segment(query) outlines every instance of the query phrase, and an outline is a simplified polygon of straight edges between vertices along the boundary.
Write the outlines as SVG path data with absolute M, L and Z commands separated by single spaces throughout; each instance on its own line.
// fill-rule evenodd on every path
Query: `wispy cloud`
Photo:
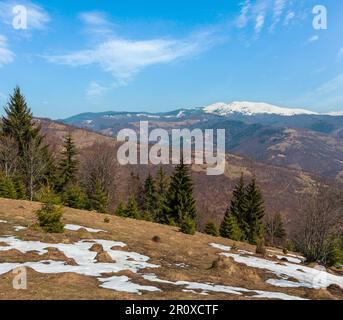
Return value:
M 246 0 L 242 3 L 241 4 L 241 9 L 239 17 L 237 19 L 236 24 L 238 28 L 244 28 L 247 24 L 249 19 L 248 14 L 249 10 L 251 5 L 250 0 Z
M 319 36 L 317 35 L 313 35 L 315 36 L 311 36 L 307 41 L 309 43 L 317 42 L 319 40 Z
M 343 58 L 343 47 L 339 50 L 338 55 L 338 57 L 341 58 Z
M 270 28 L 270 30 L 274 30 L 274 29 L 278 23 L 279 23 L 284 10 L 286 4 L 286 0 L 276 0 L 274 4 L 273 13 L 273 20 L 272 24 Z
M 15 55 L 8 47 L 7 39 L 5 36 L 1 35 L 0 36 L 0 68 L 7 64 L 11 63 L 14 59 Z
M 320 108 L 327 110 L 332 109 L 343 110 L 343 97 L 341 93 L 343 90 L 343 73 L 340 73 L 330 80 L 326 81 L 307 93 L 295 100 L 293 103 L 303 105 Z
M 95 81 L 92 81 L 89 85 L 86 91 L 86 93 L 87 97 L 92 98 L 94 98 L 102 96 L 106 91 L 110 89 L 110 87 L 101 85 Z
M 240 11 L 239 15 L 236 20 L 236 27 L 243 28 L 253 26 L 253 32 L 257 35 L 265 28 L 271 32 L 278 26 L 285 26 L 289 24 L 291 20 L 295 19 L 296 15 L 292 7 L 294 6 L 294 2 L 289 0 L 244 0 L 240 5 Z
M 93 11 L 91 12 L 83 12 L 79 14 L 80 19 L 85 23 L 92 25 L 99 26 L 104 25 L 108 25 L 109 23 L 106 17 L 105 13 L 97 11 Z
M 44 56 L 49 62 L 76 67 L 87 66 L 95 66 L 100 67 L 103 71 L 111 73 L 119 84 L 124 84 L 133 78 L 137 73 L 150 66 L 161 64 L 166 64 L 193 57 L 210 48 L 216 41 L 210 32 L 201 32 L 182 39 L 168 39 L 160 38 L 145 40 L 136 40 L 126 39 L 114 36 L 100 43 L 93 48 L 85 49 L 61 55 L 54 55 Z
M 256 19 L 255 27 L 254 29 L 256 34 L 259 34 L 261 31 L 264 25 L 265 21 L 265 15 L 266 14 L 262 13 L 258 15 Z
M 9 1 L 4 1 L 0 2 L 0 22 L 4 23 L 4 24 L 12 26 L 14 16 L 13 11 L 13 7 L 20 5 L 24 6 L 27 10 L 27 31 L 37 30 L 41 30 L 45 29 L 46 25 L 50 21 L 50 17 L 48 13 L 40 6 L 30 1 L 23 0 L 19 1 L 7 0 Z
M 284 20 L 284 24 L 285 26 L 289 25 L 289 24 L 296 16 L 295 12 L 293 11 L 289 11 L 285 17 Z

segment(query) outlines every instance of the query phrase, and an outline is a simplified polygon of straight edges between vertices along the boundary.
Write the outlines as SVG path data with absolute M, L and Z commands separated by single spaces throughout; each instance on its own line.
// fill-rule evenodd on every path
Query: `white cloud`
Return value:
M 265 15 L 262 13 L 258 15 L 256 19 L 255 28 L 255 33 L 260 33 L 264 25 L 265 21 Z
M 341 92 L 343 92 L 343 73 L 342 73 L 330 80 L 321 85 L 320 87 L 315 90 L 315 94 L 317 94 L 323 96 L 335 93 L 339 94 L 341 97 Z M 343 102 L 343 98 L 342 96 L 342 100 Z
M 160 38 L 148 40 L 132 40 L 114 37 L 99 44 L 93 48 L 81 50 L 61 55 L 55 55 L 45 56 L 44 58 L 51 62 L 75 67 L 88 66 L 95 66 L 100 67 L 103 71 L 111 73 L 120 84 L 124 84 L 139 72 L 148 67 L 153 65 L 170 63 L 195 56 L 213 45 L 216 40 L 207 32 L 193 35 L 185 39 L 166 39 Z
M 315 35 L 311 37 L 307 40 L 308 43 L 312 43 L 318 41 L 319 40 L 319 36 L 317 35 Z
M 11 0 L 7 1 L 2 1 L 0 4 L 0 21 L 8 25 L 12 26 L 14 16 L 13 12 L 13 8 L 18 5 L 24 6 L 27 10 L 27 27 L 28 31 L 37 30 L 41 30 L 45 29 L 46 25 L 50 20 L 49 14 L 41 7 L 35 4 L 30 1 L 14 1 Z
M 338 55 L 339 58 L 343 57 L 343 47 L 339 50 Z
M 105 13 L 97 11 L 92 11 L 90 12 L 83 12 L 79 14 L 79 18 L 85 23 L 89 25 L 95 26 L 99 26 L 110 25 L 110 23 L 107 18 Z
M 284 25 L 286 25 L 287 26 L 295 17 L 296 16 L 295 12 L 291 11 L 289 11 L 286 16 L 284 20 Z
M 0 68 L 7 64 L 11 63 L 14 59 L 15 55 L 8 47 L 6 36 L 0 35 Z
M 286 4 L 286 0 L 275 0 L 273 12 L 273 22 L 271 26 L 271 29 L 272 31 L 279 22 L 284 10 Z
M 241 3 L 241 9 L 239 17 L 237 19 L 236 24 L 238 28 L 244 28 L 247 24 L 249 19 L 248 14 L 249 10 L 251 5 L 249 0 L 245 0 L 245 2 Z
M 312 107 L 321 108 L 326 112 L 330 110 L 335 109 L 342 110 L 343 104 L 343 97 L 341 93 L 343 92 L 343 73 L 340 73 L 333 78 L 323 83 L 316 88 L 308 92 L 294 101 L 292 102 L 301 105 L 307 105 Z
M 108 89 L 110 89 L 109 87 L 103 86 L 96 82 L 97 81 L 92 81 L 89 85 L 88 89 L 87 87 L 86 95 L 91 98 L 98 97 L 102 96 Z

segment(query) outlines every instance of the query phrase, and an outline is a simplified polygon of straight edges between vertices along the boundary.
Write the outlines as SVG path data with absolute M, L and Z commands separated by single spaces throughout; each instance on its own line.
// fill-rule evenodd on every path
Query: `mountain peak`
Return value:
M 228 104 L 222 103 L 217 103 L 207 106 L 203 108 L 204 112 L 223 116 L 232 115 L 230 114 L 238 113 L 249 116 L 260 114 L 271 114 L 285 116 L 291 116 L 303 114 L 310 115 L 317 115 L 317 113 L 308 110 L 302 109 L 297 109 L 285 108 L 265 103 L 255 102 L 242 101 L 240 102 L 236 101 Z

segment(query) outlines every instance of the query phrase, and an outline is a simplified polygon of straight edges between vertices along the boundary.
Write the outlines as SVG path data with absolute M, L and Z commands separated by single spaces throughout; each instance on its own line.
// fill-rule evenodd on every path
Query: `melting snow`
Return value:
M 227 246 L 219 244 L 213 243 L 208 244 L 214 248 L 220 249 L 226 251 L 231 251 L 231 247 L 229 246 Z
M 8 223 L 8 222 L 4 220 L 0 220 L 0 223 L 4 223 L 4 224 Z
M 159 279 L 155 274 L 151 274 L 147 275 L 143 275 L 143 278 L 152 282 L 176 285 L 177 286 L 184 286 L 183 292 L 189 292 L 201 294 L 206 295 L 210 292 L 215 292 L 224 293 L 241 296 L 248 293 L 255 294 L 252 298 L 266 298 L 270 299 L 291 300 L 307 300 L 302 298 L 288 295 L 283 293 L 277 292 L 272 292 L 257 290 L 251 290 L 243 288 L 230 286 L 221 285 L 217 285 L 209 283 L 202 283 L 183 281 L 172 282 L 170 281 Z M 194 290 L 200 290 L 200 293 L 199 293 Z
M 114 273 L 126 270 L 136 273 L 138 270 L 146 268 L 155 268 L 160 266 L 148 263 L 149 257 L 133 252 L 113 250 L 110 248 L 117 247 L 124 247 L 125 243 L 106 240 L 83 240 L 73 244 L 64 244 L 60 243 L 56 244 L 43 243 L 39 241 L 23 241 L 13 237 L 0 237 L 0 241 L 9 245 L 5 247 L 0 247 L 0 251 L 6 251 L 14 249 L 24 253 L 31 251 L 35 251 L 40 255 L 47 253 L 49 248 L 55 248 L 64 253 L 67 258 L 73 259 L 78 264 L 75 266 L 69 265 L 64 261 L 52 261 L 50 260 L 37 262 L 15 263 L 4 263 L 0 264 L 0 275 L 8 272 L 17 267 L 23 266 L 31 268 L 40 273 L 65 273 L 69 272 L 88 276 L 101 277 L 103 285 L 113 288 L 125 287 L 125 282 L 130 293 L 133 288 L 134 284 L 128 281 L 122 279 L 115 282 L 115 278 L 104 278 L 100 276 L 105 273 Z M 97 253 L 89 250 L 95 244 L 101 244 L 103 248 L 111 257 L 116 262 L 110 263 L 99 263 L 95 260 Z M 118 281 L 122 284 L 118 285 Z
M 161 291 L 159 288 L 151 286 L 147 286 L 136 284 L 131 282 L 129 278 L 125 276 L 111 276 L 113 277 L 105 278 L 98 278 L 99 281 L 103 283 L 99 286 L 104 288 L 122 292 L 126 292 L 140 294 L 142 293 L 139 291 Z
M 14 226 L 14 230 L 17 231 L 19 231 L 27 229 L 26 227 L 20 226 Z
M 67 230 L 73 231 L 77 231 L 81 229 L 85 229 L 87 231 L 91 233 L 105 232 L 107 232 L 101 229 L 95 229 L 82 226 L 70 224 L 68 224 L 64 226 L 64 229 Z
M 323 270 L 303 266 L 285 262 L 281 265 L 276 262 L 251 256 L 247 257 L 244 257 L 237 254 L 227 253 L 221 253 L 221 255 L 233 258 L 237 263 L 241 263 L 254 268 L 265 269 L 284 279 L 280 280 L 271 279 L 267 282 L 276 286 L 285 287 L 304 287 L 318 289 L 327 287 L 333 284 L 337 285 L 343 288 L 343 277 L 339 276 L 333 275 Z M 287 281 L 287 278 L 295 278 L 300 282 Z

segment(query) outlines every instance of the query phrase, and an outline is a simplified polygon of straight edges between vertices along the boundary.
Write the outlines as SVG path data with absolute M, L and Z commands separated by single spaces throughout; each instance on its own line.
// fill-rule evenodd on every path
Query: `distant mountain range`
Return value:
M 106 135 L 115 137 L 118 131 L 124 128 L 138 129 L 139 121 L 149 121 L 151 129 L 162 128 L 169 130 L 176 128 L 226 129 L 226 142 L 228 151 L 259 161 L 274 165 L 293 168 L 310 172 L 326 177 L 343 180 L 343 112 L 321 114 L 301 109 L 284 108 L 264 103 L 244 102 L 234 102 L 229 104 L 219 103 L 201 108 L 185 109 L 179 109 L 171 112 L 161 113 L 131 112 L 119 112 L 85 113 L 61 120 L 63 123 L 89 129 Z

